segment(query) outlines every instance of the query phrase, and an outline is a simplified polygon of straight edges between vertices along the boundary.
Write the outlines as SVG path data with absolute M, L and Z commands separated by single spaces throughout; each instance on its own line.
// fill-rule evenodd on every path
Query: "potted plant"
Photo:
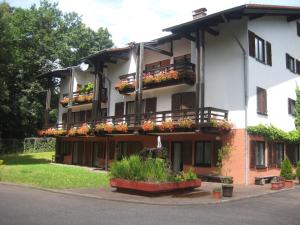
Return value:
M 95 134 L 103 134 L 104 133 L 104 129 L 105 125 L 104 123 L 97 123 L 95 126 L 94 131 L 95 129 Z
M 135 89 L 135 82 L 130 82 L 126 80 L 122 80 L 120 81 L 116 84 L 115 89 L 119 91 L 122 95 L 124 93 L 133 92 Z
M 92 82 L 88 82 L 88 83 L 84 85 L 82 89 L 80 91 L 81 95 L 82 93 L 85 94 L 89 94 L 93 91 L 94 87 L 94 84 Z
M 174 128 L 174 125 L 171 119 L 164 121 L 159 125 L 159 130 L 163 132 L 172 132 Z
M 231 177 L 223 177 L 222 179 L 221 177 L 222 184 L 223 182 L 222 187 L 223 198 L 224 197 L 232 197 L 233 193 L 233 187 L 234 189 L 233 182 L 233 178 Z
M 69 98 L 68 97 L 64 97 L 60 100 L 60 104 L 64 107 L 66 107 L 67 106 L 69 102 Z
M 94 97 L 93 93 L 91 93 L 85 96 L 85 98 L 86 102 L 89 103 L 93 101 L 93 97 Z
M 56 129 L 56 134 L 54 135 L 59 136 L 65 136 L 67 133 L 67 131 L 63 129 L 58 129 L 57 131 Z
M 300 184 L 300 161 L 297 162 L 296 176 L 298 179 Z
M 104 126 L 103 130 L 108 133 L 112 133 L 114 129 L 114 125 L 112 123 L 108 122 L 104 124 Z
M 127 123 L 123 122 L 121 123 L 117 123 L 119 124 L 115 125 L 115 129 L 117 132 L 126 133 L 128 132 L 128 127 Z
M 223 132 L 227 132 L 231 131 L 231 130 L 233 126 L 233 124 L 225 120 L 217 120 L 213 118 L 210 121 L 211 126 L 219 131 Z
M 148 121 L 144 121 L 144 122 L 141 127 L 142 127 L 143 131 L 148 132 L 150 132 L 154 130 L 155 126 L 153 121 L 149 120 Z
M 293 172 L 292 165 L 289 159 L 287 157 L 282 161 L 281 166 L 280 176 L 283 178 L 284 178 L 284 186 L 287 188 L 292 188 L 293 186 Z
M 222 188 L 220 187 L 214 187 L 212 193 L 213 198 L 216 199 L 221 199 Z
M 77 134 L 80 136 L 87 136 L 89 133 L 90 135 L 91 129 L 90 125 L 89 125 L 86 123 L 85 123 L 81 125 L 82 126 L 77 129 Z
M 186 130 L 190 130 L 193 126 L 193 121 L 191 119 L 187 118 L 182 118 L 184 119 L 180 119 L 178 124 L 179 128 L 179 129 Z
M 74 102 L 80 104 L 85 103 L 86 99 L 84 95 L 79 95 L 74 98 Z
M 70 136 L 76 136 L 77 134 L 77 128 L 73 127 L 74 128 L 69 129 L 68 134 Z
M 283 182 L 284 182 L 283 180 L 278 177 L 274 177 L 273 179 L 272 177 L 271 184 L 271 190 L 279 190 L 283 188 L 284 186 Z

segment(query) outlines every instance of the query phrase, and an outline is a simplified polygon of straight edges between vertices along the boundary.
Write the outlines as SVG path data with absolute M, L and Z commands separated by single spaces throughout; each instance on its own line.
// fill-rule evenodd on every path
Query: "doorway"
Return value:
M 178 172 L 182 171 L 183 167 L 182 154 L 182 143 L 180 142 L 173 142 L 172 145 L 172 168 L 174 172 Z

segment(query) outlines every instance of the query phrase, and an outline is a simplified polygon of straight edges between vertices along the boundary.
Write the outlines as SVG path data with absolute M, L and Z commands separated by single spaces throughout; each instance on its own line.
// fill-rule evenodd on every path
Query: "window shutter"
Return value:
M 157 98 L 147 98 L 145 101 L 145 112 L 147 113 L 156 112 Z
M 300 61 L 296 60 L 296 73 L 300 75 Z
M 263 109 L 262 111 L 262 89 L 258 87 L 257 88 L 257 111 L 258 113 L 262 113 Z
M 172 111 L 180 110 L 181 108 L 181 94 L 179 93 L 175 94 L 173 94 L 172 97 Z
M 267 42 L 266 43 L 267 57 L 267 65 L 272 66 L 272 56 L 271 43 Z
M 290 58 L 289 54 L 286 53 L 286 68 L 289 69 L 290 68 L 289 59 Z
M 266 114 L 267 114 L 267 94 L 265 89 L 263 89 L 262 92 L 262 99 L 263 113 Z
M 255 57 L 255 34 L 253 32 L 249 31 L 248 30 L 249 44 L 249 54 L 251 57 Z
M 268 145 L 268 167 L 272 167 L 273 165 L 273 147 L 272 143 L 269 142 Z
M 183 94 L 182 92 L 181 103 L 181 108 L 184 109 L 194 109 L 195 107 L 195 102 L 196 104 L 195 98 L 196 100 L 195 92 L 184 92 Z
M 300 23 L 298 21 L 297 24 L 297 34 L 300 38 Z
M 218 159 L 218 154 L 219 150 L 222 146 L 222 142 L 220 141 L 215 141 L 213 145 L 212 156 L 212 165 L 213 167 L 217 167 Z
M 183 152 L 182 150 L 183 156 L 183 164 L 188 165 L 192 165 L 192 143 L 190 142 L 183 142 Z
M 256 155 L 255 153 L 256 143 L 255 141 L 251 141 L 250 144 L 250 168 L 255 168 L 256 164 Z
M 122 117 L 124 114 L 124 102 L 117 102 L 119 103 L 115 103 L 115 116 L 118 117 Z

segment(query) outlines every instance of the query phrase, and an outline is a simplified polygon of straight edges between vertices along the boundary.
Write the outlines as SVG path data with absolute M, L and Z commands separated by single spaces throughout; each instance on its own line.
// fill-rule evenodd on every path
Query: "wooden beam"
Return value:
M 300 18 L 300 15 L 294 15 L 292 16 L 288 16 L 287 18 L 287 22 L 291 22 Z
M 195 42 L 196 42 L 196 38 L 190 35 L 191 34 L 184 33 L 182 34 L 180 34 L 180 35 L 188 40 Z
M 146 45 L 145 43 L 144 48 L 145 48 L 152 51 L 157 52 L 161 54 L 163 54 L 171 57 L 173 56 L 173 52 L 171 52 L 155 47 L 150 45 Z
M 205 28 L 205 31 L 214 36 L 218 36 L 219 34 L 219 32 L 209 27 Z

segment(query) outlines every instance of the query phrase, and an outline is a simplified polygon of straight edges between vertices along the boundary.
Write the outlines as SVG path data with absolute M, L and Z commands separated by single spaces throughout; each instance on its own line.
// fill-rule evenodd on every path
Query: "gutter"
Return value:
M 249 183 L 248 177 L 249 171 L 248 167 L 249 163 L 249 155 L 248 138 L 248 134 L 247 130 L 248 126 L 248 100 L 248 72 L 249 74 L 248 67 L 248 54 L 246 50 L 243 46 L 241 42 L 235 34 L 232 29 L 229 28 L 229 30 L 234 39 L 237 43 L 243 54 L 243 70 L 244 96 L 244 108 L 245 124 L 244 122 L 245 130 L 245 169 L 244 167 L 245 173 L 244 182 L 247 186 Z M 224 22 L 228 24 L 228 21 L 224 14 L 220 15 L 224 21 Z

